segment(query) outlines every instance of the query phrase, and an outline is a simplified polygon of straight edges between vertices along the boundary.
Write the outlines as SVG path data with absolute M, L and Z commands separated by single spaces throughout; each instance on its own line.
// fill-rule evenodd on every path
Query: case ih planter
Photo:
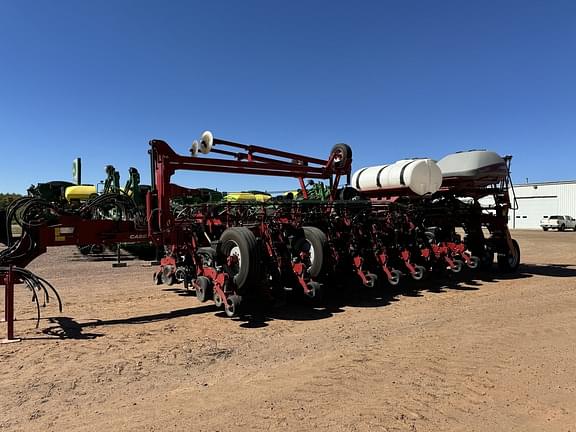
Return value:
M 344 144 L 334 145 L 326 160 L 259 146 L 247 145 L 216 138 L 209 132 L 204 132 L 199 140 L 193 143 L 190 155 L 179 155 L 163 140 L 151 140 L 149 153 L 152 183 L 144 204 L 119 191 L 107 192 L 72 206 L 63 201 L 50 203 L 38 197 L 27 197 L 14 202 L 0 221 L 0 239 L 9 246 L 0 253 L 0 281 L 8 285 L 33 280 L 31 273 L 23 278 L 9 271 L 10 266 L 23 267 L 51 246 L 70 245 L 112 245 L 119 243 L 150 241 L 165 251 L 153 279 L 156 284 L 180 284 L 195 291 L 199 301 L 213 301 L 232 317 L 238 315 L 245 300 L 280 298 L 286 290 L 299 291 L 316 301 L 343 276 L 353 276 L 368 288 L 388 283 L 396 286 L 404 276 L 420 281 L 431 270 L 458 272 L 465 268 L 489 267 L 497 253 L 500 270 L 515 271 L 519 264 L 520 252 L 507 227 L 507 216 L 511 205 L 508 193 L 510 157 L 503 158 L 491 152 L 469 152 L 450 155 L 436 163 L 429 159 L 404 160 L 392 164 L 363 168 L 351 176 L 352 149 Z M 299 196 L 288 195 L 264 200 L 227 199 L 209 200 L 221 194 L 206 194 L 207 189 L 181 187 L 171 182 L 172 175 L 181 170 L 296 178 L 299 183 Z M 21 225 L 22 235 L 17 238 L 12 235 L 12 224 Z M 325 180 L 311 186 L 306 180 Z M 490 205 L 483 204 L 485 197 L 491 197 Z M 347 184 L 339 187 L 343 177 Z

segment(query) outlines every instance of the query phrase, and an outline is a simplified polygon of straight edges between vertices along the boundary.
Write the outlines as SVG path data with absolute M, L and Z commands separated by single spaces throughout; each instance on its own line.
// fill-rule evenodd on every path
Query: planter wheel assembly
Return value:
M 204 276 L 199 276 L 195 282 L 196 294 L 196 298 L 201 302 L 205 302 L 213 297 L 211 283 L 210 279 Z

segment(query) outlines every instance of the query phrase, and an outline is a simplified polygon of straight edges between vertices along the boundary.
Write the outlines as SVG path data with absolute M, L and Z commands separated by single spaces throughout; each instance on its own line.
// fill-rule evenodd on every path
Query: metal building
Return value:
M 514 191 L 518 205 L 518 209 L 511 211 L 509 224 L 510 228 L 517 229 L 540 229 L 540 221 L 544 216 L 559 215 L 568 215 L 576 218 L 576 180 L 574 181 L 561 181 L 553 182 L 531 183 L 514 185 Z

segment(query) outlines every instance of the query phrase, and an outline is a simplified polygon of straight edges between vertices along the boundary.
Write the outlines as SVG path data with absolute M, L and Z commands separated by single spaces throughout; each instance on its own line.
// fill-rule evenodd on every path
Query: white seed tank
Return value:
M 482 150 L 470 150 L 472 151 L 459 152 L 448 155 L 438 161 L 438 165 L 442 172 L 444 178 L 451 178 L 460 181 L 472 181 L 478 186 L 484 186 L 496 183 L 506 178 L 509 175 L 507 161 L 495 152 Z
M 391 164 L 361 168 L 353 174 L 351 186 L 362 192 L 374 191 L 392 189 L 401 189 L 406 188 L 419 195 L 436 192 L 440 187 L 442 183 L 442 172 L 436 163 L 431 159 L 409 159 L 405 160 L 401 160 Z

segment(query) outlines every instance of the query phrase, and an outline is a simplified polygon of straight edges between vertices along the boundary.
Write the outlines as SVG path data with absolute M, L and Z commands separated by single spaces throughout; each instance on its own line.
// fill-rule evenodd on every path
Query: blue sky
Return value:
M 518 182 L 576 179 L 576 1 L 426 1 L 394 0 L 368 2 L 308 1 L 48 1 L 0 0 L 0 192 L 24 192 L 31 183 L 71 178 L 71 161 L 78 156 L 83 157 L 83 182 L 96 182 L 104 178 L 104 165 L 114 164 L 125 180 L 129 166 L 138 167 L 145 182 L 149 182 L 148 140 L 161 137 L 183 154 L 204 129 L 210 129 L 219 137 L 293 151 L 326 158 L 334 142 L 348 142 L 354 150 L 354 168 L 414 157 L 439 158 L 454 151 L 482 148 L 513 155 L 513 179 Z M 178 174 L 175 180 L 189 187 L 217 187 L 222 190 L 257 189 L 279 190 L 293 186 L 292 180 L 203 173 Z

